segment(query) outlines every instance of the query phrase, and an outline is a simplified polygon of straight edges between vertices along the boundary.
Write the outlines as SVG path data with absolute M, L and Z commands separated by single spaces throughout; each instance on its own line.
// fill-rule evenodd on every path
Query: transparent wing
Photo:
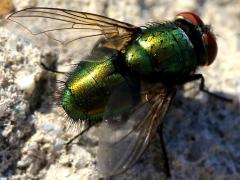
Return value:
M 63 9 L 53 8 L 47 8 L 35 7 L 33 8 L 29 8 L 18 11 L 12 14 L 7 18 L 10 20 L 16 22 L 28 30 L 35 35 L 44 34 L 53 39 L 65 45 L 69 43 L 78 39 L 82 39 L 90 37 L 98 36 L 102 36 L 107 40 L 105 41 L 112 44 L 108 46 L 114 46 L 120 50 L 131 38 L 133 33 L 140 29 L 128 23 L 121 22 L 113 19 L 98 15 L 85 12 L 81 12 Z M 38 21 L 38 27 L 36 27 L 36 21 Z
M 171 100 L 175 92 L 175 89 L 169 89 L 161 84 L 150 87 L 142 87 L 141 99 L 139 103 L 130 108 L 128 112 L 120 113 L 117 115 L 111 116 L 110 114 L 120 108 L 122 102 L 126 102 L 131 103 L 134 96 L 127 86 L 118 88 L 110 98 L 106 111 L 105 121 L 99 126 L 99 135 L 98 164 L 101 173 L 107 176 L 110 176 L 118 174 L 124 171 L 134 164 L 143 153 L 152 137 L 154 136 L 159 125 L 162 121 L 165 114 L 169 106 Z

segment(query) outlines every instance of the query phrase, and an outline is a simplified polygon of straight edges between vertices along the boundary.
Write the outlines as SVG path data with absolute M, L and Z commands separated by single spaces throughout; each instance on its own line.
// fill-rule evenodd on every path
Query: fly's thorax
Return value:
M 177 77 L 180 78 L 188 74 L 194 70 L 197 62 L 195 53 L 192 44 L 183 30 L 178 27 L 172 23 L 168 22 L 165 23 L 152 25 L 143 30 L 137 37 L 133 44 L 129 46 L 126 52 L 126 61 L 128 66 L 132 71 L 145 75 L 157 74 L 159 77 L 161 79 L 173 77 L 173 78 Z
M 104 48 L 100 48 L 92 52 L 89 56 L 85 58 L 85 61 L 80 62 L 74 70 L 69 76 L 66 82 L 66 86 L 63 92 L 61 104 L 65 111 L 74 121 L 90 119 L 88 120 L 97 120 L 102 118 L 106 104 L 113 88 L 124 81 L 123 76 L 117 72 L 113 63 L 113 59 L 117 57 L 114 50 L 109 52 Z

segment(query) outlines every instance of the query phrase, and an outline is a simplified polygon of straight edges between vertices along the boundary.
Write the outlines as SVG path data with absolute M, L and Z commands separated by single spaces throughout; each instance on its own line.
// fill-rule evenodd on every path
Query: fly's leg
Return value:
M 163 163 L 164 167 L 164 170 L 167 177 L 170 178 L 171 176 L 169 164 L 167 153 L 165 146 L 165 144 L 163 136 L 163 123 L 158 127 L 157 132 L 159 136 L 161 145 L 161 149 L 163 154 L 163 159 L 164 163 L 163 161 L 164 165 Z
M 199 90 L 218 99 L 228 102 L 232 103 L 231 102 L 234 100 L 221 96 L 216 94 L 209 91 L 205 88 L 205 82 L 204 78 L 202 74 L 196 74 L 189 76 L 185 81 L 185 82 L 189 82 L 199 80 L 199 79 L 201 80 L 199 88 Z
M 69 145 L 76 139 L 89 130 L 92 126 L 88 125 L 90 126 L 87 127 L 82 131 L 73 137 L 65 143 L 65 147 L 68 151 L 69 148 Z
M 40 64 L 44 70 L 45 69 L 47 71 L 54 73 L 62 74 L 66 74 L 66 72 L 58 71 L 51 67 L 49 67 L 41 61 Z
M 69 148 L 69 145 L 76 139 L 82 135 L 90 129 L 90 128 L 100 122 L 98 122 L 98 121 L 94 123 L 88 122 L 87 127 L 79 133 L 70 139 L 65 143 L 65 147 L 68 151 Z

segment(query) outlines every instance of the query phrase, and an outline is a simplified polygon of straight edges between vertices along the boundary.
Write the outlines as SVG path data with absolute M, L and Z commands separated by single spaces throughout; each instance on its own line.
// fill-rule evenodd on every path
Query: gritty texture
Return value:
M 188 1 L 172 0 L 134 0 L 130 1 L 124 0 L 70 0 L 12 0 L 17 10 L 33 6 L 66 8 L 74 10 L 90 12 L 103 15 L 137 25 L 144 25 L 144 23 L 167 19 L 172 20 L 175 14 L 182 11 L 194 11 L 199 14 L 204 21 L 211 24 L 214 32 L 217 36 L 218 46 L 218 55 L 214 64 L 209 67 L 198 69 L 206 78 L 206 85 L 211 91 L 234 99 L 232 104 L 219 100 L 202 93 L 196 93 L 196 89 L 185 91 L 179 90 L 165 119 L 164 128 L 164 135 L 173 180 L 193 180 L 197 179 L 212 180 L 239 179 L 240 175 L 240 94 L 240 4 L 239 0 L 228 1 L 224 0 Z M 88 44 L 92 43 L 90 38 L 74 48 L 61 48 L 59 53 L 55 48 L 54 43 L 48 40 L 35 41 L 38 37 L 28 38 L 27 32 L 14 28 L 14 25 L 9 26 L 1 19 L 0 28 L 0 178 L 19 179 L 67 179 L 96 180 L 102 177 L 96 169 L 96 157 L 97 139 L 91 131 L 80 139 L 79 144 L 72 144 L 68 152 L 64 149 L 64 143 L 80 130 L 75 127 L 68 129 L 68 124 L 60 109 L 56 106 L 52 97 L 56 88 L 56 79 L 62 79 L 61 75 L 55 75 L 42 69 L 39 62 L 43 61 L 49 65 L 55 65 L 58 69 L 67 71 L 71 68 L 71 64 L 77 63 L 81 57 L 89 50 Z M 156 139 L 137 164 L 126 172 L 121 175 L 114 177 L 114 179 L 164 179 L 165 177 L 159 164 L 158 150 L 160 142 Z M 186 84 L 185 89 L 190 89 L 198 83 Z M 78 57 L 72 54 L 71 50 L 79 53 Z M 37 26 L 41 26 L 35 22 Z

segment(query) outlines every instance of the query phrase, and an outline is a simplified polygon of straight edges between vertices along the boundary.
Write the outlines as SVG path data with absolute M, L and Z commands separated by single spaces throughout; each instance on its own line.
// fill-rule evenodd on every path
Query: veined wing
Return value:
M 175 91 L 176 90 L 172 88 L 170 89 L 161 84 L 158 84 L 149 89 L 141 90 L 142 94 L 142 98 L 140 102 L 129 110 L 129 114 L 126 119 L 126 113 L 121 113 L 117 116 L 105 115 L 105 120 L 100 126 L 98 158 L 98 165 L 100 170 L 104 175 L 108 176 L 112 176 L 123 172 L 135 163 L 143 153 L 152 138 L 155 134 L 160 123 L 161 124 Z M 131 97 L 132 93 L 125 88 L 118 88 L 109 101 L 109 105 L 106 109 L 107 113 L 116 111 L 116 109 L 119 109 L 119 102 L 124 101 L 131 101 Z M 125 97 L 127 93 L 129 95 Z
M 28 30 L 35 35 L 44 34 L 53 39 L 63 44 L 67 44 L 78 39 L 82 39 L 90 37 L 99 36 L 103 36 L 106 40 L 108 46 L 112 46 L 119 50 L 123 48 L 126 43 L 131 40 L 133 33 L 139 30 L 139 28 L 130 24 L 102 16 L 85 12 L 81 12 L 63 9 L 52 8 L 32 7 L 34 8 L 29 8 L 18 11 L 12 14 L 7 18 L 10 20 L 16 22 Z M 40 21 L 41 27 L 37 27 L 34 24 L 35 20 Z

